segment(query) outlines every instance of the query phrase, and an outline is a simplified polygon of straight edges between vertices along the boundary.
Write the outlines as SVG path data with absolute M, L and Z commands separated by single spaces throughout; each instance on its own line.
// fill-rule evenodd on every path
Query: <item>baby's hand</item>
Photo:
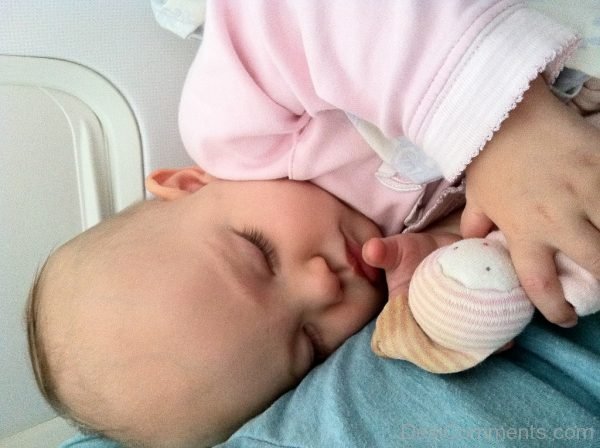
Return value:
M 521 103 L 502 125 L 500 130 L 467 169 L 467 202 L 461 223 L 461 232 L 464 237 L 484 237 L 494 224 L 504 233 L 518 277 L 529 298 L 549 321 L 564 326 L 573 326 L 577 319 L 574 310 L 565 300 L 557 275 L 554 258 L 556 252 L 561 251 L 593 274 L 596 278 L 600 277 L 600 132 L 552 96 L 542 79 L 534 82 Z
M 458 235 L 444 232 L 441 233 L 400 234 L 384 238 L 374 238 L 364 243 L 362 251 L 363 259 L 372 266 L 385 270 L 390 299 L 402 295 L 407 298 L 410 280 L 416 268 L 425 257 L 438 248 L 452 243 L 460 239 Z

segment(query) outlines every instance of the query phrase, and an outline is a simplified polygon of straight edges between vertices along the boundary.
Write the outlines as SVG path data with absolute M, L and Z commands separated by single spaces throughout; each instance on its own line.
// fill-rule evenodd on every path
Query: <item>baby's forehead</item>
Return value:
M 200 400 L 188 401 L 192 394 L 189 388 L 200 375 L 183 375 L 177 355 L 167 350 L 159 351 L 160 344 L 176 336 L 167 332 L 177 328 L 189 310 L 182 301 L 172 300 L 181 292 L 189 292 L 187 280 L 202 276 L 202 271 L 215 278 L 215 273 L 223 271 L 213 264 L 200 270 L 190 260 L 190 247 L 179 247 L 171 252 L 163 250 L 173 242 L 177 247 L 177 238 L 167 238 L 161 241 L 147 241 L 133 238 L 127 247 L 111 244 L 103 245 L 94 239 L 78 240 L 56 250 L 49 260 L 43 273 L 42 320 L 44 324 L 44 336 L 51 347 L 51 364 L 57 374 L 66 397 L 89 397 L 82 402 L 91 402 L 89 394 L 104 393 L 107 401 L 136 403 L 141 407 L 133 409 L 123 408 L 118 413 L 131 413 L 142 416 L 152 407 L 171 410 L 153 422 L 153 426 L 168 429 L 162 424 L 171 416 L 177 416 L 172 426 L 184 424 L 186 416 L 205 410 L 199 407 Z M 226 239 L 225 235 L 213 234 L 209 237 L 214 241 Z M 194 255 L 210 255 L 210 251 L 202 250 Z M 136 397 L 135 390 L 140 391 L 140 383 L 146 388 Z M 154 308 L 154 314 L 143 313 L 149 308 Z M 80 390 L 72 388 L 79 383 Z M 160 302 L 151 299 L 162 298 Z

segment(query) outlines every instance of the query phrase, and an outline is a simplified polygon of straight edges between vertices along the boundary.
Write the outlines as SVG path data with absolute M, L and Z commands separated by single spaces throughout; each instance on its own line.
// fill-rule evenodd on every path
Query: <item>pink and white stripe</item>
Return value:
M 418 268 L 410 285 L 409 298 L 409 305 L 415 319 L 424 332 L 435 342 L 453 350 L 475 352 L 482 356 L 487 356 L 521 332 L 530 321 L 535 309 L 520 286 L 509 291 L 487 290 L 472 290 L 456 280 L 445 275 L 439 262 L 437 256 L 429 256 Z M 450 246 L 440 250 L 451 250 Z

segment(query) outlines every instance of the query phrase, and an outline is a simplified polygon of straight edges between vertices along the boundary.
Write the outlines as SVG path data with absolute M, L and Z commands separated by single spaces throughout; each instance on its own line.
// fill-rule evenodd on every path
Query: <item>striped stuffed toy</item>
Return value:
M 408 298 L 399 297 L 389 300 L 376 322 L 376 328 L 372 338 L 372 349 L 378 356 L 407 360 L 426 370 L 435 373 L 453 373 L 468 369 L 478 364 L 512 340 L 529 324 L 535 309 L 520 285 L 506 246 L 506 241 L 500 232 L 494 232 L 484 239 L 465 239 L 437 250 L 424 259 L 415 272 L 410 284 Z M 573 305 L 578 315 L 583 316 L 600 310 L 600 281 L 560 252 L 556 257 L 557 269 L 566 299 Z

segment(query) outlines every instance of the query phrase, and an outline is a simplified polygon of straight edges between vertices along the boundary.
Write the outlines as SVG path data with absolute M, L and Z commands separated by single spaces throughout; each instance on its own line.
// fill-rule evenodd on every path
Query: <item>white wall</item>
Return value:
M 5 439 L 0 440 L 0 448 L 38 448 L 55 447 L 67 439 L 73 436 L 76 432 L 74 428 L 70 426 L 63 420 L 58 417 L 42 423 Z

